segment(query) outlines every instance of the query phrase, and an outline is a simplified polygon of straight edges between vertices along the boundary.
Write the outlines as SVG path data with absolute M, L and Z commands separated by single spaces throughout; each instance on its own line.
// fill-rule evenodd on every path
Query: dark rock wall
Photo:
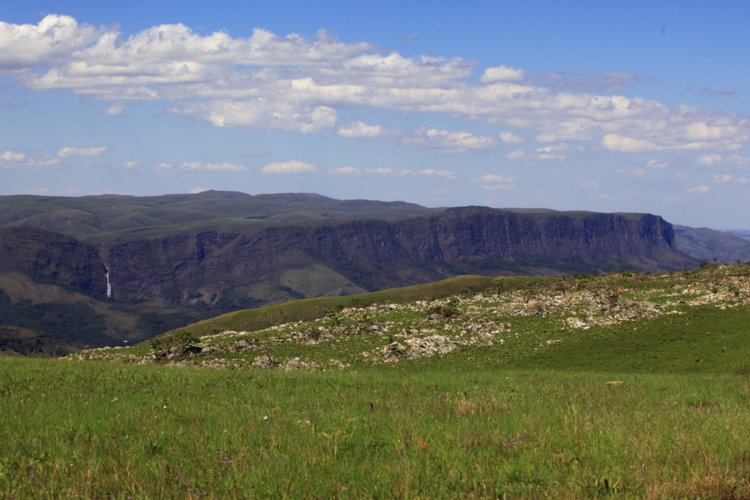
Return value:
M 223 288 L 259 282 L 284 270 L 319 263 L 336 270 L 364 288 L 372 289 L 430 280 L 461 272 L 492 272 L 493 266 L 479 261 L 507 262 L 553 269 L 585 268 L 593 271 L 615 269 L 624 266 L 639 270 L 656 271 L 695 266 L 695 261 L 675 250 L 672 226 L 656 215 L 579 214 L 550 213 L 545 215 L 469 207 L 447 210 L 440 215 L 396 221 L 360 220 L 322 225 L 256 228 L 239 234 L 212 231 L 107 243 L 102 246 L 102 254 L 111 271 L 115 296 L 145 298 L 161 297 L 171 302 L 184 300 L 186 291 L 207 288 L 219 293 Z M 501 271 L 503 265 L 497 265 L 494 270 Z
M 39 282 L 50 283 L 96 295 L 106 295 L 106 286 L 105 269 L 96 247 L 61 234 L 33 228 L 0 228 L 0 272 L 16 272 L 24 274 Z

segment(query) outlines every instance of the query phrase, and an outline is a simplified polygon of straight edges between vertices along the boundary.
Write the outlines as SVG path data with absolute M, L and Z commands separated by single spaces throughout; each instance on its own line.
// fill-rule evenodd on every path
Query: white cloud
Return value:
M 93 157 L 98 156 L 106 152 L 108 148 L 106 146 L 86 147 L 76 147 L 66 146 L 57 151 L 57 156 L 61 158 L 74 157 L 72 156 Z
M 457 178 L 457 174 L 455 172 L 448 170 L 423 169 L 422 169 L 417 171 L 418 176 L 419 175 L 433 177 L 441 177 L 451 179 Z
M 485 182 L 496 183 L 509 183 L 514 181 L 514 177 L 510 176 L 505 176 L 493 174 L 487 174 L 483 176 L 482 175 L 481 180 Z
M 0 152 L 0 162 L 21 162 L 27 159 L 26 154 L 12 151 L 10 150 L 7 150 Z
M 310 173 L 318 171 L 315 166 L 311 164 L 299 161 L 291 161 L 287 162 L 281 162 L 266 164 L 260 171 L 265 174 L 282 174 L 305 173 Z
M 121 104 L 115 104 L 113 105 L 108 107 L 103 110 L 104 114 L 111 116 L 118 116 L 122 115 L 126 107 L 125 105 Z
M 607 75 L 570 74 L 559 80 L 526 80 L 522 69 L 500 66 L 485 69 L 478 83 L 471 81 L 472 65 L 465 60 L 423 56 L 412 58 L 393 52 L 384 54 L 368 43 L 342 43 L 323 31 L 312 39 L 293 34 L 282 36 L 256 28 L 249 37 L 234 37 L 223 31 L 202 35 L 181 24 L 158 25 L 125 37 L 115 29 L 79 25 L 73 17 L 49 15 L 35 25 L 0 23 L 0 70 L 33 90 L 62 89 L 112 104 L 105 111 L 116 115 L 127 102 L 140 101 L 168 102 L 173 113 L 208 122 L 214 126 L 277 129 L 311 133 L 335 127 L 338 108 L 347 107 L 448 116 L 531 132 L 540 142 L 557 143 L 575 141 L 599 142 L 605 151 L 633 153 L 648 151 L 735 151 L 750 143 L 750 123 L 743 116 L 708 112 L 685 106 L 669 106 L 657 101 L 611 94 L 639 79 L 630 75 L 615 73 Z M 411 142 L 453 152 L 488 148 L 494 140 L 471 134 L 464 137 L 412 137 Z M 571 85 L 577 80 L 596 82 L 590 85 Z
M 171 109 L 172 113 L 200 118 L 218 127 L 244 127 L 278 129 L 308 133 L 332 127 L 336 124 L 337 112 L 328 106 L 307 107 L 303 108 L 283 103 L 272 103 L 262 98 L 250 101 L 220 100 L 207 103 L 197 103 Z
M 687 188 L 687 192 L 692 193 L 707 193 L 711 191 L 711 187 L 704 185 L 698 185 L 700 186 L 695 186 L 688 189 Z
M 543 161 L 558 160 L 563 160 L 567 158 L 566 152 L 571 148 L 564 143 L 561 143 L 542 147 L 529 151 L 525 151 L 520 149 L 512 151 L 505 156 L 506 159 L 511 160 Z
M 0 151 L 0 167 L 8 169 L 37 169 L 54 166 L 59 164 L 60 158 L 44 156 L 30 156 L 24 153 L 9 150 Z
M 696 164 L 703 166 L 712 166 L 722 161 L 722 156 L 717 154 L 704 154 L 699 156 L 696 160 Z
M 339 128 L 337 134 L 342 137 L 351 138 L 375 138 L 381 136 L 383 130 L 381 126 L 377 125 L 370 125 L 360 121 L 356 121 L 344 127 Z
M 504 131 L 499 134 L 500 141 L 506 144 L 518 144 L 524 142 L 524 138 L 519 135 L 513 133 L 508 131 Z
M 410 136 L 404 137 L 404 143 L 451 152 L 461 152 L 469 150 L 478 150 L 490 148 L 494 145 L 494 140 L 486 136 L 479 136 L 466 132 L 453 132 L 441 130 L 424 128 L 419 130 L 417 134 Z
M 47 64 L 70 57 L 75 51 L 95 41 L 102 31 L 88 26 L 79 26 L 76 20 L 71 17 L 51 14 L 46 16 L 37 24 L 15 24 L 0 22 L 0 69 L 22 69 Z
M 646 166 L 649 168 L 656 169 L 663 169 L 668 167 L 669 166 L 669 162 L 659 159 L 652 159 L 647 162 Z
M 731 182 L 733 180 L 733 176 L 729 174 L 721 174 L 717 175 L 713 175 L 713 182 L 719 184 L 723 184 Z
M 500 66 L 490 67 L 485 70 L 480 79 L 480 83 L 491 83 L 501 81 L 512 81 L 523 80 L 525 73 L 522 69 L 511 68 L 503 65 Z
M 609 151 L 622 152 L 639 152 L 655 150 L 658 147 L 652 142 L 647 140 L 624 136 L 616 134 L 606 134 L 602 140 L 602 146 Z
M 750 161 L 737 154 L 726 156 L 719 155 L 719 154 L 712 153 L 710 154 L 705 154 L 701 155 L 696 158 L 696 163 L 701 166 L 708 167 L 723 163 L 726 164 L 741 167 L 750 165 Z
M 359 175 L 364 173 L 363 169 L 357 167 L 349 166 L 343 166 L 345 167 L 340 167 L 334 170 L 334 173 L 342 175 Z
M 725 184 L 729 183 L 736 184 L 746 184 L 750 183 L 750 179 L 746 177 L 742 176 L 736 178 L 730 174 L 726 174 L 713 175 L 713 182 L 719 184 Z
M 204 192 L 209 190 L 210 189 L 199 186 L 197 186 L 192 188 L 187 192 L 190 194 L 196 194 Z

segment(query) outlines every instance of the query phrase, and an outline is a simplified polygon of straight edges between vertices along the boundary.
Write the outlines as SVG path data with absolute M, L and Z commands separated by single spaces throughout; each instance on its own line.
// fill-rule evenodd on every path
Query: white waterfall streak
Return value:
M 108 298 L 112 298 L 112 287 L 111 285 L 109 272 L 108 271 L 104 274 L 106 274 L 106 284 L 107 288 L 106 293 Z

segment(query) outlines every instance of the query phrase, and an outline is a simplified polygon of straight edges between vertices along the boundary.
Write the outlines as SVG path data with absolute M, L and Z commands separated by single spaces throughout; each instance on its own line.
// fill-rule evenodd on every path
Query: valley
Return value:
M 745 265 L 706 265 L 696 270 L 656 274 L 626 272 L 553 277 L 462 277 L 431 284 L 353 296 L 310 299 L 229 314 L 189 326 L 134 346 L 85 350 L 54 361 L 0 356 L 0 409 L 6 417 L 0 424 L 0 491 L 7 497 L 48 496 L 225 497 L 240 491 L 251 496 L 599 497 L 607 495 L 656 498 L 690 497 L 743 498 L 750 495 L 750 469 L 746 444 L 750 439 L 750 342 L 750 268 Z
M 359 200 L 336 200 L 312 194 L 248 195 L 244 193 L 209 191 L 200 194 L 138 197 L 104 195 L 75 198 L 32 196 L 0 196 L 0 323 L 32 331 L 52 347 L 58 344 L 76 348 L 137 342 L 200 319 L 240 309 L 281 303 L 302 298 L 347 295 L 428 282 L 465 274 L 498 275 L 551 275 L 628 269 L 653 272 L 697 267 L 700 260 L 733 262 L 745 258 L 750 243 L 710 230 L 676 229 L 658 216 L 643 214 L 607 214 L 526 209 L 492 209 L 484 207 L 428 208 L 408 203 Z M 44 351 L 38 340 L 26 347 L 13 340 L 5 348 L 26 354 Z M 70 311 L 78 319 L 75 323 L 65 317 Z

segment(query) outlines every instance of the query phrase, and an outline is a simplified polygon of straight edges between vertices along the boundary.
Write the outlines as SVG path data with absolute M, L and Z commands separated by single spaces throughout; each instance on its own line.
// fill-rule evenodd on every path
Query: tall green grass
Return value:
M 339 372 L 243 372 L 0 358 L 0 495 L 4 497 L 252 497 L 475 497 L 522 496 L 591 497 L 608 494 L 644 497 L 742 497 L 750 494 L 750 378 L 742 375 L 606 374 L 571 372 L 439 369 L 413 365 Z

